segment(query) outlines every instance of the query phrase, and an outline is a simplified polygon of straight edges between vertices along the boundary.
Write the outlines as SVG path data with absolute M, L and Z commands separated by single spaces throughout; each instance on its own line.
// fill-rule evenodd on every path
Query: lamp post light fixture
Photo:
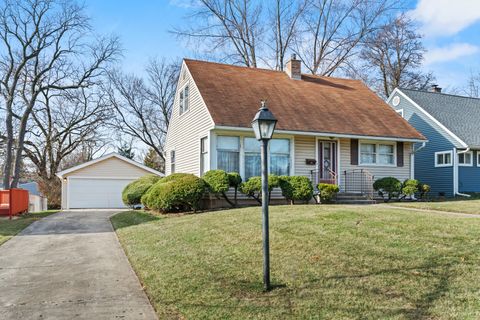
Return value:
M 270 282 L 270 270 L 269 247 L 269 217 L 268 208 L 269 202 L 268 179 L 268 142 L 272 137 L 277 121 L 275 117 L 267 107 L 266 102 L 262 100 L 260 109 L 259 109 L 251 123 L 257 140 L 262 141 L 261 150 L 261 161 L 262 165 L 261 169 L 262 191 L 262 220 L 263 254 L 264 258 L 263 265 L 263 275 L 264 289 L 267 291 L 271 289 Z

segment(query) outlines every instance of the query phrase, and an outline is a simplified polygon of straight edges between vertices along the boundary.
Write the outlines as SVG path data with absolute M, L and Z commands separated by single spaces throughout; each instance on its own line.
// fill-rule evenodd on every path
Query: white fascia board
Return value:
M 113 152 L 103 156 L 73 167 L 56 173 L 57 177 L 61 178 L 65 175 L 89 166 L 107 159 L 112 158 L 114 157 L 131 164 L 151 173 L 154 174 L 161 176 L 164 176 L 164 174 L 160 172 L 148 167 L 133 160 L 122 156 L 117 153 Z
M 370 139 L 386 141 L 392 141 L 413 142 L 418 143 L 429 141 L 427 140 L 407 138 L 391 137 L 370 136 L 362 135 L 344 134 L 334 133 L 316 132 L 302 131 L 280 130 L 275 130 L 274 135 L 275 133 L 280 134 L 298 135 L 311 136 L 321 136 L 339 138 L 367 139 Z M 240 131 L 244 131 L 253 132 L 252 128 L 237 127 L 227 126 L 216 126 L 213 128 L 217 130 Z
M 401 89 L 396 88 L 393 92 L 389 99 L 387 100 L 388 102 L 392 96 L 397 92 L 408 101 L 416 108 L 422 112 L 424 114 L 433 122 L 446 132 L 451 138 L 460 144 L 460 146 L 464 148 L 468 148 L 468 145 L 460 138 L 451 131 L 424 109 L 413 100 L 400 90 Z

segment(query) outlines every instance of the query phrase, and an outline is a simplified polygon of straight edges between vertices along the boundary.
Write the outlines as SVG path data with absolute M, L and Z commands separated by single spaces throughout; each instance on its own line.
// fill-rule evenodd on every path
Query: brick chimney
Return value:
M 296 59 L 296 54 L 292 54 L 291 59 L 287 62 L 285 72 L 286 70 L 287 75 L 292 79 L 301 80 L 301 61 Z
M 439 93 L 443 92 L 442 91 L 442 88 L 437 85 L 438 84 L 433 84 L 429 89 L 430 92 Z

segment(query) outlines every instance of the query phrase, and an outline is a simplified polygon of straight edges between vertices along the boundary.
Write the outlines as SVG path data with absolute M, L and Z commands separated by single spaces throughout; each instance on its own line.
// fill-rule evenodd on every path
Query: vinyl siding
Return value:
M 421 111 L 412 104 L 403 96 L 397 93 L 400 99 L 400 105 L 391 107 L 397 110 L 403 109 L 404 117 L 409 123 L 425 136 L 428 140 L 424 148 L 419 151 L 415 154 L 415 178 L 418 180 L 431 186 L 431 196 L 437 197 L 440 192 L 448 196 L 453 196 L 453 166 L 445 167 L 435 167 L 435 152 L 453 150 L 455 146 L 454 141 L 447 132 L 431 120 Z M 416 148 L 420 147 L 419 143 Z M 389 99 L 391 101 L 394 96 Z
M 410 156 L 412 144 L 404 141 L 404 150 L 403 154 L 404 158 L 404 163 L 403 167 L 391 166 L 385 166 L 353 165 L 351 164 L 350 147 L 350 139 L 340 139 L 340 180 L 341 178 L 341 173 L 347 171 L 358 169 L 364 169 L 368 171 L 373 175 L 375 180 L 380 178 L 392 176 L 402 181 L 406 179 L 410 178 L 410 162 Z M 366 141 L 365 139 L 360 141 Z
M 294 157 L 295 175 L 300 175 L 310 177 L 311 175 L 311 170 L 315 170 L 316 165 L 306 165 L 306 159 L 316 159 L 316 147 L 315 145 L 316 141 L 315 137 L 305 136 L 295 136 L 294 141 L 295 148 L 294 146 L 295 153 Z
M 151 173 L 125 161 L 112 157 L 72 172 L 63 177 L 73 177 L 77 176 L 88 177 L 112 177 L 123 178 L 140 177 L 147 174 Z
M 196 85 L 189 72 L 184 62 L 182 68 L 177 86 L 177 90 L 173 107 L 170 123 L 167 134 L 165 151 L 166 159 L 166 175 L 171 174 L 171 165 L 170 152 L 175 149 L 175 156 L 176 160 L 175 167 L 175 172 L 190 173 L 200 175 L 200 139 L 209 135 L 210 130 L 213 128 L 214 124 L 212 119 Z M 189 109 L 181 115 L 179 111 L 179 90 L 183 88 L 187 84 L 189 84 Z M 185 78 L 182 76 L 185 72 Z
M 480 192 L 480 166 L 478 162 L 478 154 L 480 154 L 480 150 L 474 150 L 473 153 L 473 166 L 467 167 L 469 166 L 459 166 L 458 170 L 459 172 L 459 192 L 463 193 L 476 192 Z

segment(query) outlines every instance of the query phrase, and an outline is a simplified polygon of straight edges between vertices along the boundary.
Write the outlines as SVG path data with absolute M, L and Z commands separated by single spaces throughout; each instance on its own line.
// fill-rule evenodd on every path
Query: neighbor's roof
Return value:
M 302 75 L 302 80 L 292 80 L 285 72 L 235 66 L 216 63 L 185 59 L 186 64 L 204 100 L 216 126 L 251 127 L 251 121 L 260 106 L 260 100 L 266 99 L 268 107 L 278 120 L 277 129 L 281 130 L 352 135 L 424 140 L 425 138 L 411 126 L 379 97 L 358 80 L 343 79 L 308 75 Z
M 480 133 L 479 129 L 480 123 L 480 99 L 448 94 L 430 92 L 406 89 L 399 89 L 401 91 L 437 120 L 441 123 L 457 136 L 467 145 L 471 147 L 480 147 Z
M 57 173 L 56 175 L 60 178 L 61 178 L 65 175 L 70 173 L 92 165 L 94 164 L 110 158 L 117 158 L 140 168 L 151 173 L 161 176 L 164 174 L 160 172 L 148 167 L 133 160 L 122 156 L 118 153 L 112 152 L 96 159 L 91 160 L 84 163 L 64 170 Z

